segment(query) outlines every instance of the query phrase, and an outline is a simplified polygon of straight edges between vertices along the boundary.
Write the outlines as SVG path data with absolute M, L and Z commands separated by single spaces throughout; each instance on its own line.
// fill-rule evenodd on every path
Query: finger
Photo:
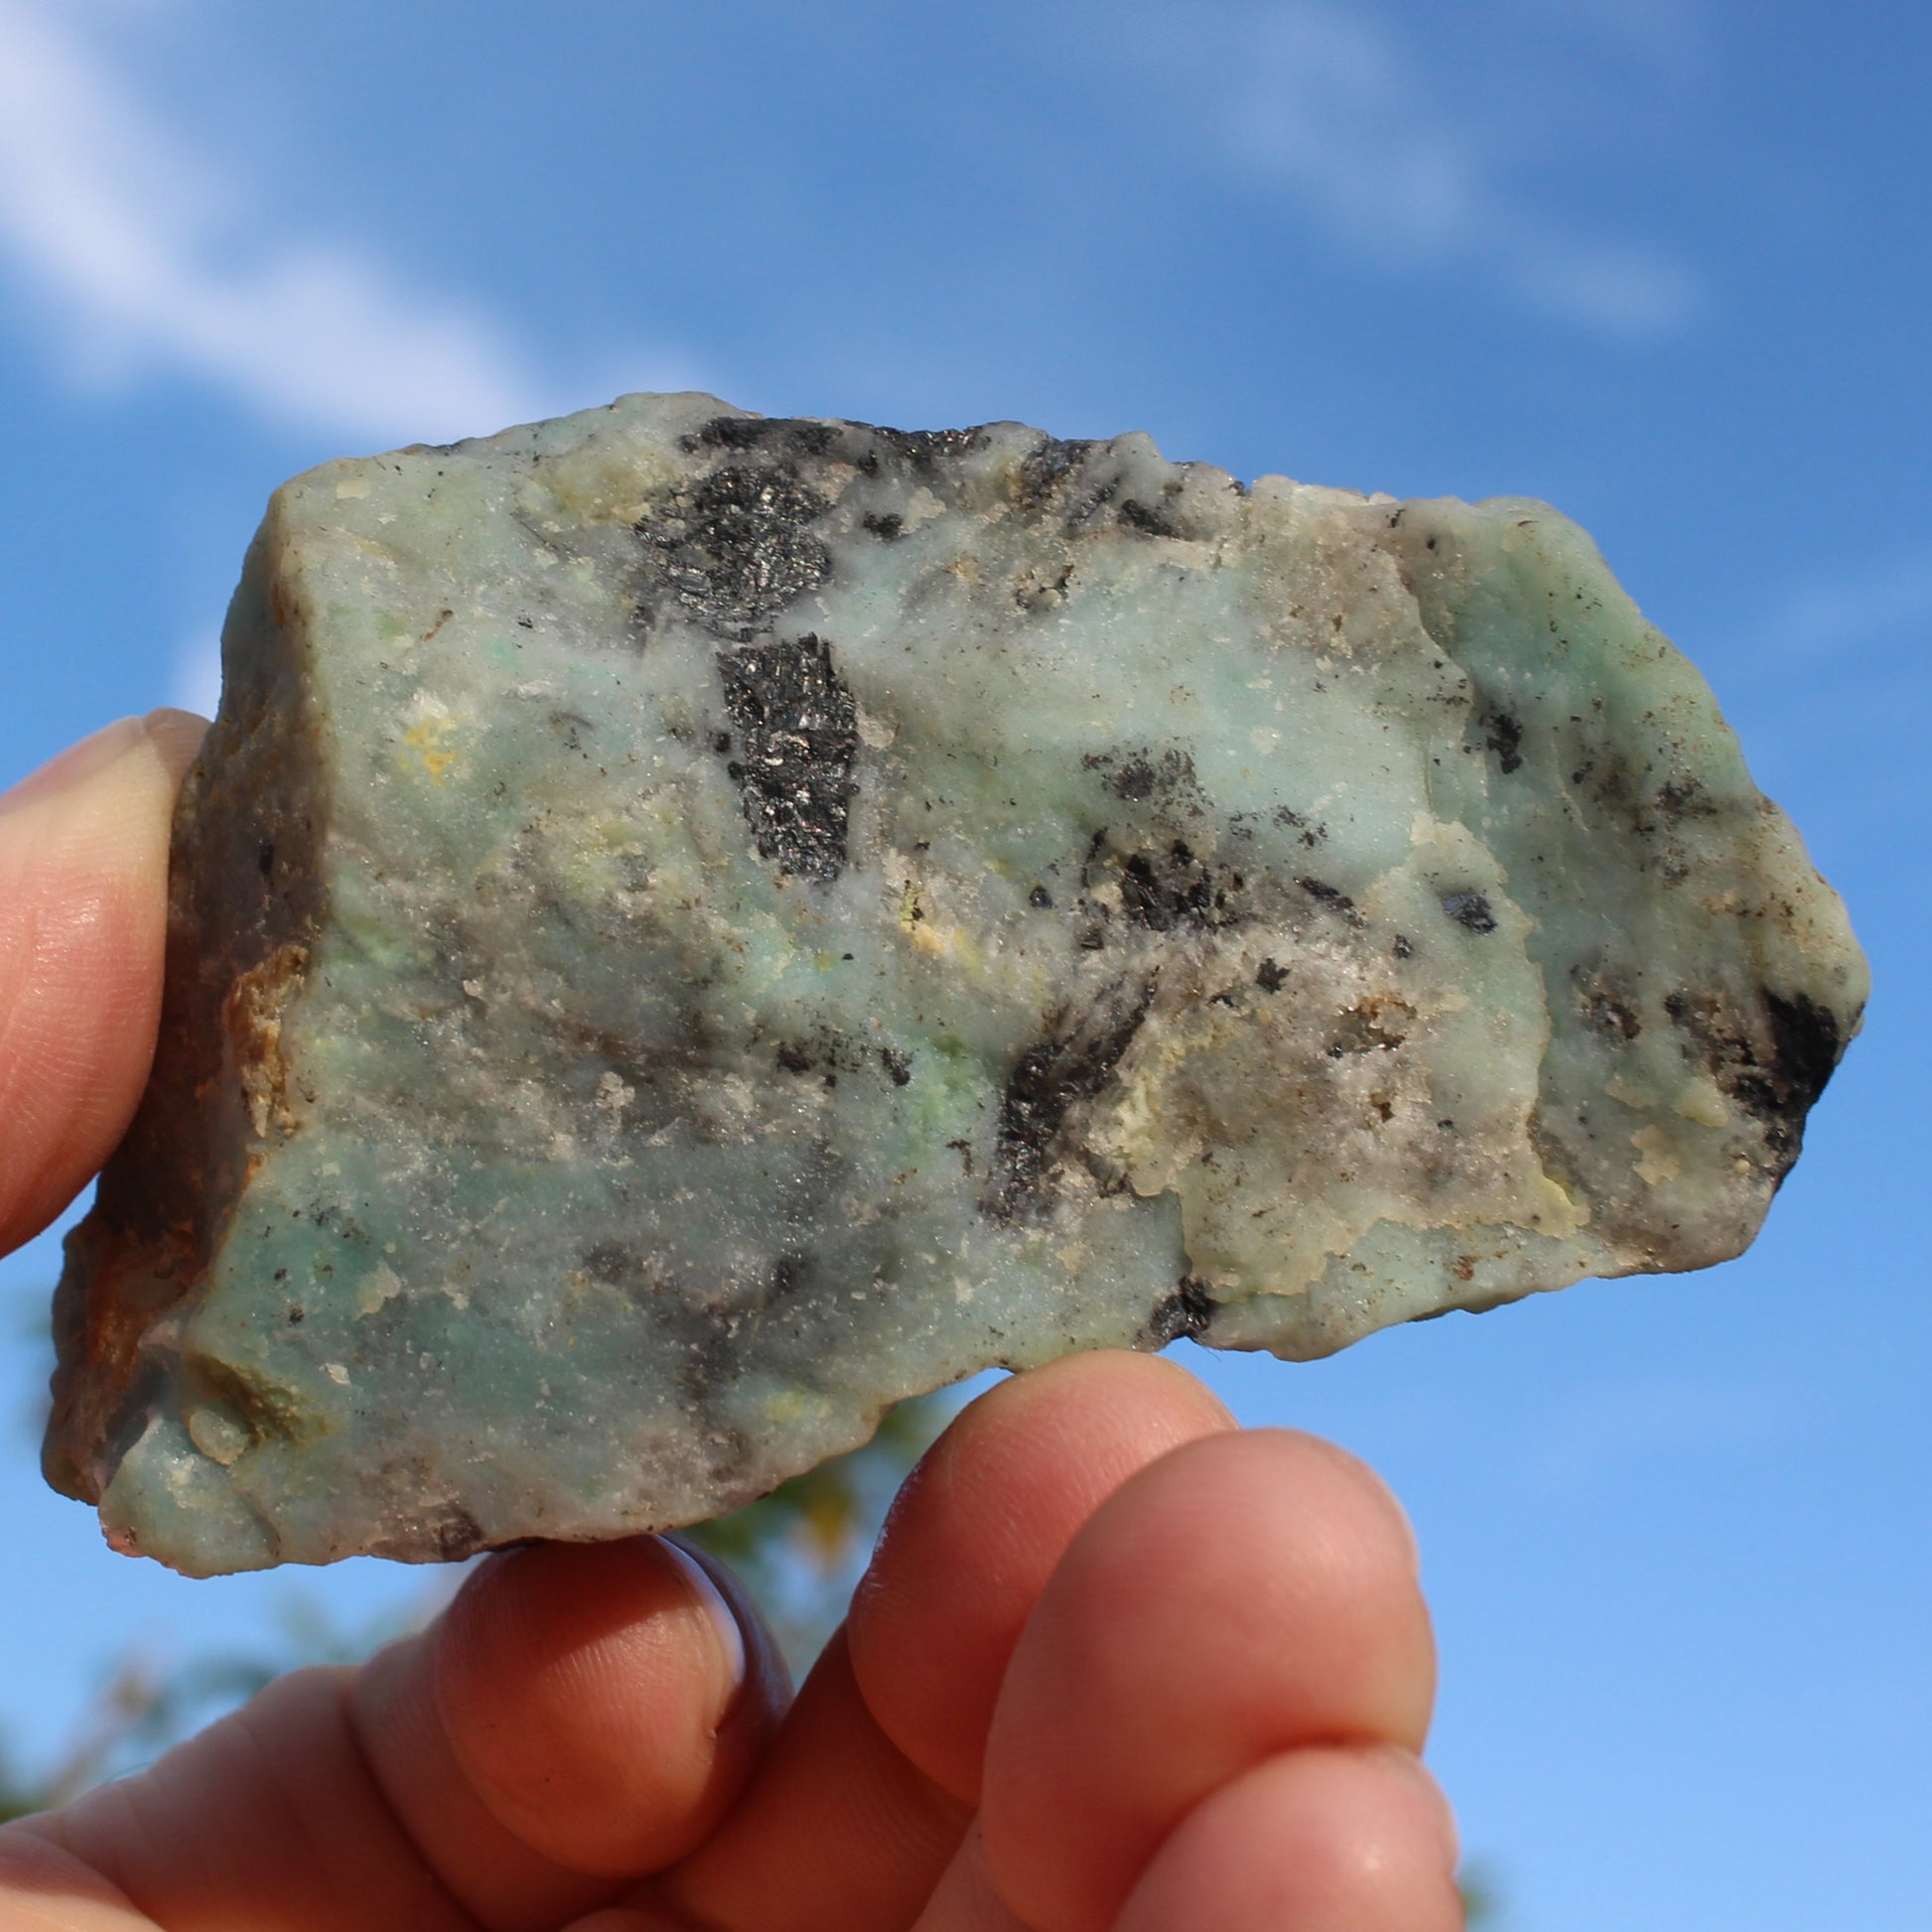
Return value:
M 880 1730 L 856 1690 L 842 1631 L 818 1661 L 751 1791 L 692 1860 L 641 1891 L 634 1899 L 719 1932 L 897 1932 L 910 1923 L 965 1833 L 971 1811 L 919 1773 Z
M 139 1914 L 125 1895 L 71 1855 L 47 1840 L 16 1827 L 0 1828 L 0 1924 L 10 1932 L 155 1932 L 152 1921 Z
M 621 1905 L 599 1910 L 585 1917 L 571 1921 L 563 1932 L 707 1932 L 707 1928 L 694 1927 L 688 1920 L 671 1916 L 662 1910 Z
M 1115 1487 L 1177 1443 L 1233 1426 L 1225 1411 L 1195 1380 L 1173 1366 L 1126 1353 L 1074 1357 L 1002 1383 L 963 1412 L 924 1459 L 897 1501 L 846 1631 L 808 1684 L 752 1790 L 714 1839 L 648 1895 L 724 1932 L 865 1932 L 907 1925 L 949 1863 L 979 1790 L 979 1758 L 1006 1663 L 1039 1589 L 1082 1523 Z M 800 1880 L 805 1870 L 819 1875 L 819 1891 Z
M 742 1637 L 713 1581 L 690 1557 L 653 1538 L 589 1548 L 538 1546 L 493 1559 L 479 1570 L 437 1627 L 357 1673 L 299 1672 L 145 1772 L 20 1827 L 70 1854 L 164 1927 L 238 1926 L 257 1932 L 432 1932 L 483 1925 L 492 1932 L 532 1932 L 615 1895 L 627 1878 L 688 1848 L 732 1800 L 782 1701 L 782 1679 L 765 1660 L 762 1636 Z
M 433 1637 L 426 1633 L 391 1645 L 361 1668 L 350 1694 L 351 1722 L 384 1798 L 432 1868 L 444 1875 L 453 1895 L 490 1932 L 532 1932 L 602 1904 L 617 1889 L 611 1878 L 575 1871 L 526 1845 L 501 1825 L 473 1787 L 455 1755 L 435 1704 Z
M 1229 1413 L 1201 1383 L 1173 1363 L 1127 1352 L 1075 1356 L 1000 1384 L 961 1414 L 910 1478 L 893 1508 L 879 1549 L 855 1597 L 850 1623 L 854 1669 L 867 1703 L 888 1735 L 924 1773 L 958 1798 L 977 1803 L 985 1742 L 1002 1679 L 1025 1622 L 1059 1559 L 1089 1516 L 1127 1479 L 1180 1444 L 1235 1428 Z
M 962 1844 L 913 1928 L 913 1932 L 1029 1932 L 999 1898 L 986 1856 L 983 1835 L 976 1825 Z
M 350 1737 L 345 1705 L 346 1669 L 304 1670 L 280 1680 L 242 1710 L 170 1754 L 148 1772 L 104 1786 L 66 1809 L 21 1822 L 10 1830 L 46 1840 L 127 1897 L 137 1914 L 166 1928 L 249 1928 L 249 1932 L 336 1932 L 349 1924 L 373 1932 L 468 1932 L 474 1923 L 445 1890 L 382 1802 Z
M 1178 1449 L 1126 1485 L 1080 1534 L 1043 1593 L 1006 1675 L 988 1746 L 982 1814 L 992 1870 L 1006 1904 L 1038 1932 L 1104 1932 L 1163 1839 L 1202 1800 L 1268 1757 L 1313 1742 L 1386 1742 L 1420 1750 L 1435 1685 L 1433 1646 L 1408 1525 L 1379 1480 L 1341 1451 L 1308 1437 L 1272 1431 L 1204 1440 Z
M 162 711 L 107 727 L 0 798 L 0 1253 L 6 1253 L 46 1227 L 91 1177 L 128 1126 L 150 1067 L 158 1022 L 165 935 L 169 827 L 177 789 L 205 730 L 204 721 L 184 712 Z
M 788 1687 L 775 1646 L 737 1585 L 689 1551 L 664 1539 L 642 1538 L 599 1546 L 538 1545 L 493 1558 L 474 1576 L 434 1631 L 365 1672 L 352 1699 L 357 1732 L 378 1783 L 435 1869 L 482 1922 L 499 1932 L 549 1925 L 615 1895 L 619 1883 L 667 1865 L 703 1839 L 745 1784 L 787 1701 Z
M 1443 1797 L 1416 1759 L 1391 1748 L 1311 1748 L 1268 1760 L 1210 1797 L 1163 1845 L 1113 1923 L 1112 1932 L 1460 1932 L 1464 1918 L 1455 1882 L 1455 1838 Z

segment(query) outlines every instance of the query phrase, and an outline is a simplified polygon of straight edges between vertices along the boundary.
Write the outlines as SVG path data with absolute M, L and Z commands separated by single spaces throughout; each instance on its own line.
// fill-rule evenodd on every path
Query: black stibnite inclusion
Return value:
M 1523 763 L 1521 749 L 1523 738 L 1523 727 L 1517 718 L 1506 712 L 1497 711 L 1490 714 L 1483 720 L 1487 747 L 1497 758 L 1500 770 L 1506 774 L 1514 773 Z
M 982 1204 L 1001 1219 L 1012 1219 L 1037 1203 L 1054 1162 L 1056 1145 L 1068 1112 L 1104 1092 L 1147 1015 L 1156 990 L 1154 975 L 1121 981 L 1102 990 L 1085 1010 L 1073 1016 L 1060 1016 L 1045 1036 L 1027 1048 L 1015 1064 L 1004 1095 L 995 1144 L 995 1173 Z
M 741 739 L 741 755 L 726 767 L 740 788 L 743 805 L 760 856 L 784 873 L 822 881 L 837 879 L 847 863 L 848 816 L 858 740 L 856 702 L 836 672 L 829 643 L 810 633 L 794 641 L 762 644 L 718 653 L 727 706 Z
M 1442 903 L 1446 914 L 1472 932 L 1483 934 L 1494 932 L 1497 924 L 1491 905 L 1485 897 L 1474 892 L 1462 891 L 1443 895 Z
M 1147 1327 L 1147 1336 L 1156 1346 L 1164 1346 L 1176 1338 L 1197 1336 L 1209 1328 L 1218 1305 L 1202 1281 L 1184 1276 L 1173 1292 L 1162 1299 L 1153 1310 Z
M 809 528 L 826 506 L 825 500 L 787 468 L 754 469 L 732 467 L 715 472 L 636 526 L 656 553 L 655 573 L 675 594 L 679 605 L 713 631 L 730 636 L 747 624 L 757 625 L 825 579 L 831 565 L 828 553 Z

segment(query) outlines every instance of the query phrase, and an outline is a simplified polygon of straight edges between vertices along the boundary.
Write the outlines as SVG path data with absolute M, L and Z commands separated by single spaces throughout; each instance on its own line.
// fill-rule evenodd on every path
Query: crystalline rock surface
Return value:
M 165 1022 L 145 1106 L 69 1248 L 47 1467 L 58 1488 L 97 1503 L 111 1542 L 198 1575 L 373 1552 L 429 1560 L 527 1537 L 593 1538 L 701 1520 L 865 1438 L 884 1405 L 983 1368 L 1177 1337 L 1313 1358 L 1390 1323 L 1608 1275 L 1705 1266 L 1751 1240 L 1862 1010 L 1866 978 L 1843 911 L 1781 812 L 1758 793 L 1701 676 L 1637 614 L 1582 531 L 1536 501 L 1396 501 L 1165 461 L 1146 436 L 1062 443 L 1016 424 L 933 434 L 754 417 L 690 395 L 647 397 L 467 443 L 324 465 L 279 490 L 248 558 L 225 631 L 223 703 L 177 817 Z

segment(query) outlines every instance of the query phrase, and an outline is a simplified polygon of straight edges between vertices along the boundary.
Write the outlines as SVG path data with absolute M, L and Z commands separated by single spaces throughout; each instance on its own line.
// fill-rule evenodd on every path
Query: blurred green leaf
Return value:
M 16 1775 L 10 1759 L 0 1752 L 0 1824 L 42 1808 L 44 1804 L 43 1795 Z
M 1464 1865 L 1458 1877 L 1468 1932 L 1483 1932 L 1484 1928 L 1500 1927 L 1501 1913 L 1501 1897 L 1493 1875 L 1484 1864 Z
M 905 1401 L 888 1412 L 869 1443 L 784 1483 L 777 1490 L 741 1510 L 682 1532 L 683 1537 L 730 1566 L 746 1581 L 773 1628 L 795 1677 L 801 1679 L 840 1621 L 899 1484 L 960 1406 L 961 1398 L 952 1391 Z

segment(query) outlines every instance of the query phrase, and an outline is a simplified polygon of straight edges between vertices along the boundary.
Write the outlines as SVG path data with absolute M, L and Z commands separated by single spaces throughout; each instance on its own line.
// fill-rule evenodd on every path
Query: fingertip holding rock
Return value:
M 1121 1485 L 1176 1447 L 1236 1427 L 1226 1408 L 1198 1379 L 1173 1363 L 1121 1350 L 1063 1359 L 998 1384 L 958 1416 L 900 1491 L 851 1610 L 849 1632 L 854 1670 L 875 1717 L 900 1750 L 952 1795 L 971 1801 L 978 1794 L 982 1754 L 1000 1685 L 1023 1627 L 1059 1560 L 1082 1527 Z
M 982 1809 L 988 1849 L 1003 1893 L 1028 1922 L 1110 1925 L 1131 1874 L 1207 1795 L 1278 1754 L 1340 1741 L 1421 1750 L 1434 1694 L 1434 1648 L 1407 1528 L 1382 1485 L 1350 1456 L 1290 1431 L 1207 1437 L 1173 1450 L 1125 1485 L 1078 1535 L 1044 1592 L 1008 1669 L 987 1745 Z
M 0 794 L 0 817 L 74 795 L 137 751 L 150 753 L 177 788 L 207 732 L 207 721 L 181 709 L 161 708 L 142 716 L 129 716 L 102 728 L 64 751 Z
M 177 791 L 207 727 L 192 714 L 170 710 L 118 721 L 72 747 L 0 796 L 0 1254 L 22 1243 L 51 1221 L 101 1165 L 133 1115 L 152 1057 L 162 990 L 169 828 Z
M 142 721 L 147 739 L 178 787 L 200 750 L 210 722 L 197 713 L 176 707 L 162 707 L 148 713 Z
M 0 794 L 0 814 L 15 813 L 57 797 L 87 782 L 92 776 L 114 763 L 144 735 L 142 720 L 130 717 L 105 726 L 64 751 Z
M 659 1538 L 638 1538 L 606 1545 L 536 1545 L 492 1557 L 467 1584 L 440 1626 L 434 1657 L 435 1700 L 451 1748 L 474 1790 L 497 1821 L 529 1848 L 573 1871 L 637 1876 L 667 1865 L 702 1842 L 747 1779 L 778 1715 L 759 1635 L 751 1638 L 708 1571 L 687 1552 Z

